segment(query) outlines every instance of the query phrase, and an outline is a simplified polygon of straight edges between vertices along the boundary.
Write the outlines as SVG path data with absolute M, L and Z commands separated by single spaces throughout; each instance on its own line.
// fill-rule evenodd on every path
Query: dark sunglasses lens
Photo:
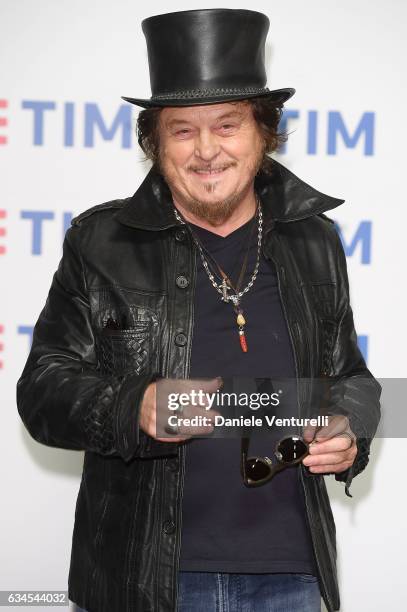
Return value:
M 307 447 L 305 443 L 300 439 L 294 436 L 285 439 L 280 442 L 277 449 L 281 461 L 288 463 L 292 462 L 304 456 L 307 452 Z
M 265 478 L 269 475 L 270 471 L 270 466 L 260 458 L 249 458 L 246 462 L 246 474 L 247 478 L 253 481 L 257 481 L 261 480 Z

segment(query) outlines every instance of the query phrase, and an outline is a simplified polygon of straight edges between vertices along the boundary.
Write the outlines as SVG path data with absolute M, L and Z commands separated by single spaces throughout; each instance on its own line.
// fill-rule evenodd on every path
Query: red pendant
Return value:
M 248 349 L 246 340 L 245 335 L 243 331 L 240 331 L 239 334 L 240 344 L 243 352 L 248 352 Z

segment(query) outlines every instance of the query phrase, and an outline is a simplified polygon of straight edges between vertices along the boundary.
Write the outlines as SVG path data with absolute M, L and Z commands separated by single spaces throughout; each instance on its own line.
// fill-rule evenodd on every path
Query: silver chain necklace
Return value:
M 222 301 L 227 303 L 231 302 L 237 314 L 237 323 L 239 330 L 239 335 L 241 347 L 244 352 L 247 352 L 247 344 L 245 336 L 244 327 L 246 323 L 245 319 L 243 315 L 243 311 L 240 307 L 240 302 L 243 295 L 249 291 L 255 282 L 258 272 L 260 261 L 263 219 L 261 205 L 258 197 L 256 193 L 257 208 L 258 210 L 258 228 L 257 251 L 256 263 L 251 277 L 245 288 L 237 292 L 227 282 L 226 278 L 223 278 L 221 283 L 217 282 L 209 267 L 208 263 L 205 257 L 201 246 L 191 230 L 192 236 L 197 247 L 205 270 L 213 286 L 221 296 Z M 174 206 L 174 213 L 177 220 L 183 224 L 188 226 L 187 222 L 183 219 L 176 208 Z M 229 294 L 229 291 L 234 291 L 234 293 Z

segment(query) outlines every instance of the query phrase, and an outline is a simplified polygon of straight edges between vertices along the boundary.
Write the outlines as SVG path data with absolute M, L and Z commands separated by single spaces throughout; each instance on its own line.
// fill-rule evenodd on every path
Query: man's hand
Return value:
M 345 416 L 338 415 L 334 416 L 329 416 L 329 424 L 319 429 L 311 426 L 304 428 L 303 437 L 309 444 L 309 450 L 310 454 L 303 460 L 303 465 L 308 466 L 311 473 L 338 473 L 347 470 L 354 462 L 357 452 L 356 437 L 349 427 L 349 419 Z
M 159 441 L 166 442 L 182 442 L 193 436 L 208 435 L 213 431 L 213 425 L 179 427 L 177 433 L 172 434 L 168 433 L 168 437 L 158 437 L 157 435 L 168 431 L 166 428 L 170 415 L 187 419 L 197 416 L 213 420 L 219 412 L 205 408 L 208 404 L 205 400 L 197 406 L 190 404 L 183 406 L 182 412 L 168 410 L 168 395 L 175 392 L 189 394 L 193 391 L 201 390 L 205 393 L 213 394 L 224 384 L 221 378 L 216 378 L 208 380 L 194 379 L 173 379 L 165 378 L 149 384 L 144 394 L 139 417 L 139 427 L 148 435 Z

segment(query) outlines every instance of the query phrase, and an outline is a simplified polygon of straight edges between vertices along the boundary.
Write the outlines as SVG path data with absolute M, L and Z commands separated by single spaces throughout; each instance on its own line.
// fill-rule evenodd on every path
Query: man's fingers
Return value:
M 184 408 L 190 404 L 206 408 L 211 405 L 212 397 L 215 392 L 222 387 L 223 381 L 221 377 L 216 377 L 211 379 L 184 379 L 162 378 L 157 383 L 157 401 L 156 399 L 157 410 L 161 411 L 174 410 L 179 407 Z
M 169 436 L 164 438 L 157 437 L 159 438 L 154 438 L 158 441 L 163 442 L 167 442 L 176 443 L 185 442 L 188 438 L 189 440 L 189 436 L 176 437 Z
M 309 451 L 311 455 L 318 454 L 323 454 L 328 452 L 343 451 L 347 450 L 351 448 L 351 441 L 349 436 L 336 436 L 327 440 L 312 442 L 309 446 Z
M 350 432 L 348 416 L 340 415 L 330 415 L 328 418 L 328 425 L 322 427 L 318 427 L 308 424 L 303 429 L 303 437 L 308 444 L 314 441 L 322 442 L 340 434 L 346 431 Z
M 185 410 L 180 414 L 175 413 L 176 419 L 171 419 L 174 423 L 176 420 L 177 433 L 183 434 L 189 437 L 209 435 L 214 431 L 214 417 L 220 414 L 213 410 L 205 411 L 192 407 L 190 411 Z
M 328 425 L 314 431 L 314 436 L 311 443 L 309 443 L 309 455 L 303 460 L 303 464 L 309 468 L 310 472 L 315 473 L 338 473 L 346 470 L 352 465 L 357 453 L 357 448 L 355 442 L 356 438 L 349 426 L 349 421 L 347 417 L 342 415 L 334 415 L 329 417 Z M 311 435 L 310 429 L 307 435 Z
M 349 421 L 347 417 L 342 415 L 336 415 L 331 417 L 330 415 L 328 425 L 320 428 L 316 433 L 315 440 L 319 441 L 323 441 L 331 438 L 349 429 Z
M 311 473 L 339 473 L 344 471 L 348 469 L 352 464 L 352 462 L 344 462 L 337 464 L 332 464 L 311 466 L 309 469 Z
M 180 418 L 187 419 L 191 419 L 195 417 L 200 418 L 207 417 L 213 419 L 216 415 L 220 415 L 220 413 L 214 409 L 204 408 L 200 406 L 195 406 L 190 404 L 181 408 L 183 410 L 177 410 L 170 414 L 175 415 Z
M 222 387 L 223 383 L 223 379 L 219 376 L 211 379 L 189 379 L 189 384 L 190 382 L 191 389 L 201 389 L 205 392 L 216 392 L 216 390 Z
M 217 391 L 223 384 L 223 380 L 220 376 L 212 378 L 208 379 L 162 379 L 166 380 L 168 385 L 173 386 L 172 392 L 183 393 L 189 393 L 193 391 L 199 392 L 200 390 L 204 393 L 213 393 Z
M 342 462 L 350 460 L 350 457 L 346 456 L 346 458 L 343 453 L 340 452 L 336 453 L 330 453 L 318 455 L 304 457 L 303 464 L 307 466 L 328 465 L 333 465 L 342 463 Z
M 317 428 L 316 426 L 315 426 L 308 425 L 303 428 L 303 437 L 306 442 L 309 443 L 314 439 Z

